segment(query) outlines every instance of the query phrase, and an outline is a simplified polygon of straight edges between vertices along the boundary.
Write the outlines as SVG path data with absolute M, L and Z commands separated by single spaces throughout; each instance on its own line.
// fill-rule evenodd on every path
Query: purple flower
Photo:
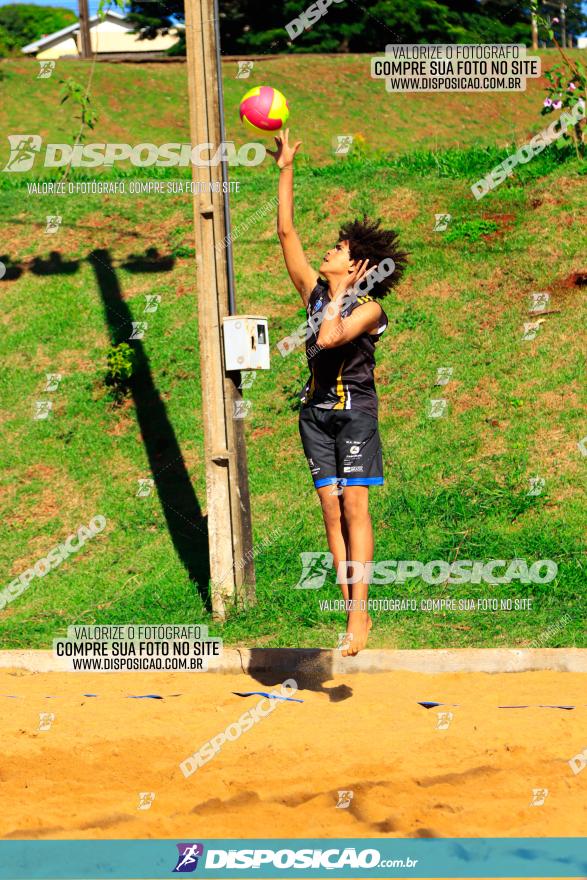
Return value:
M 559 19 L 556 17 L 552 18 L 552 24 L 557 24 L 559 23 Z
M 551 106 L 553 102 L 552 101 L 548 96 L 547 98 L 545 98 L 543 105 L 545 107 L 549 107 Z
M 574 82 L 570 82 L 572 83 L 569 83 L 568 88 L 569 90 L 573 91 L 576 89 L 576 85 Z
M 558 109 L 562 108 L 562 101 L 558 100 L 557 101 L 552 103 L 554 104 L 552 105 L 554 109 Z

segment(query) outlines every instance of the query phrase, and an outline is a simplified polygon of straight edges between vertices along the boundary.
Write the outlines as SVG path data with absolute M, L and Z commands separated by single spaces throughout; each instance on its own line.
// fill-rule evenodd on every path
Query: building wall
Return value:
M 170 34 L 160 35 L 152 40 L 139 40 L 138 35 L 119 25 L 118 23 L 106 20 L 92 27 L 90 34 L 93 51 L 99 53 L 128 53 L 135 52 L 166 51 L 178 41 L 178 36 Z M 36 58 L 40 60 L 56 59 L 65 55 L 79 55 L 76 41 L 72 35 L 67 35 L 59 42 L 37 53 Z
M 41 51 L 37 53 L 36 58 L 40 60 L 53 59 L 59 58 L 63 55 L 77 55 L 78 53 L 77 45 L 73 36 L 67 35 L 62 41 Z

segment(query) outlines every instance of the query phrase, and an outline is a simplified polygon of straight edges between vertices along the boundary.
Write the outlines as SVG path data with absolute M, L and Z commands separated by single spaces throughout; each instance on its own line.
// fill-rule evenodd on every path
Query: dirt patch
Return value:
M 337 188 L 330 191 L 323 203 L 323 208 L 328 218 L 335 218 L 345 213 L 350 211 L 350 204 L 356 194 L 356 191 L 347 191 Z
M 587 294 L 587 269 L 582 270 L 575 270 L 571 272 L 563 278 L 556 278 L 550 284 L 543 288 L 551 293 L 551 303 L 549 307 L 555 309 L 563 304 L 572 306 Z
M 106 432 L 107 435 L 113 437 L 118 437 L 126 435 L 133 427 L 133 423 L 129 420 L 119 420 L 109 429 Z
M 533 197 L 531 204 L 533 208 L 548 206 L 552 206 L 564 204 L 568 206 L 568 194 L 576 190 L 578 184 L 576 179 L 565 177 L 558 177 L 554 183 L 551 177 L 544 177 L 539 180 L 540 192 Z
M 420 195 L 413 190 L 406 187 L 398 187 L 393 190 L 393 196 L 382 204 L 380 212 L 383 219 L 393 224 L 404 226 L 418 217 L 420 213 Z
M 201 449 L 191 446 L 186 446 L 185 443 L 182 447 L 182 455 L 188 473 L 193 474 L 197 474 L 201 472 L 203 467 L 203 446 Z
M 109 420 L 111 424 L 106 431 L 107 435 L 115 437 L 123 436 L 128 433 L 131 429 L 136 428 L 136 420 L 134 416 L 134 402 L 130 396 L 123 399 L 120 404 L 111 407 Z
M 23 476 L 25 481 L 36 480 L 51 481 L 56 479 L 59 473 L 57 469 L 44 464 L 36 464 L 38 465 L 31 466 L 26 470 Z
M 561 281 L 559 286 L 565 288 L 587 288 L 587 269 L 573 272 L 562 281 Z
M 581 405 L 581 401 L 577 392 L 569 388 L 563 388 L 553 391 L 543 392 L 537 396 L 537 409 L 548 412 L 550 414 L 564 412 L 574 408 L 580 409 Z
M 538 427 L 533 437 L 530 457 L 535 464 L 536 469 L 543 476 L 550 476 L 564 474 L 566 478 L 576 475 L 579 470 L 584 470 L 584 460 L 576 444 L 581 440 L 581 435 L 574 437 L 569 436 L 563 428 L 557 427 L 549 429 L 542 429 Z
M 12 367 L 28 371 L 32 361 L 35 366 L 35 371 L 41 375 L 36 388 L 41 393 L 47 380 L 43 374 L 48 372 L 62 374 L 60 389 L 65 389 L 68 376 L 77 373 L 92 373 L 103 365 L 90 360 L 86 355 L 86 351 L 82 349 L 65 349 L 49 356 L 40 344 L 33 355 L 21 350 L 16 350 L 5 356 L 4 363 Z M 86 350 L 91 344 L 91 339 L 86 342 Z M 96 337 L 97 344 L 103 344 L 101 339 Z
M 495 402 L 499 389 L 499 385 L 496 379 L 491 377 L 486 377 L 471 390 L 459 393 L 459 387 L 460 383 L 455 381 L 450 383 L 450 403 L 454 413 L 461 413 L 476 407 L 480 407 L 484 412 L 490 412 L 495 409 Z
M 255 429 L 250 432 L 249 437 L 251 440 L 255 440 L 261 437 L 267 436 L 271 436 L 275 434 L 275 429 L 270 427 L 260 427 Z
M 429 298 L 433 301 L 445 301 L 456 298 L 457 294 L 453 280 L 448 280 L 436 281 L 426 287 L 421 291 L 421 295 Z
M 487 419 L 484 428 L 482 436 L 482 444 L 478 453 L 478 458 L 480 461 L 488 458 L 493 458 L 502 456 L 506 454 L 508 450 L 508 445 L 505 435 L 502 431 L 503 427 L 496 419 Z
M 40 528 L 54 520 L 68 522 L 76 511 L 84 509 L 84 499 L 76 490 L 75 485 L 66 471 L 42 464 L 29 467 L 18 481 L 18 485 L 39 484 L 35 492 L 23 495 L 14 504 L 10 512 L 11 522 L 16 525 L 27 525 L 33 522 Z M 46 534 L 40 534 L 28 541 L 26 558 L 14 561 L 13 568 L 16 574 L 21 570 L 23 563 L 30 564 L 30 555 L 45 550 L 52 539 Z M 72 527 L 78 524 L 72 522 Z
M 264 272 L 271 276 L 272 278 L 275 277 L 276 272 L 282 270 L 283 264 L 283 258 L 280 250 L 275 250 L 269 253 L 264 261 L 257 264 L 251 271 L 247 272 L 247 279 L 257 276 Z
M 516 215 L 509 213 L 484 213 L 483 218 L 497 224 L 498 228 L 491 232 L 484 234 L 481 236 L 485 241 L 489 241 L 500 238 L 510 229 L 514 226 L 516 219 Z

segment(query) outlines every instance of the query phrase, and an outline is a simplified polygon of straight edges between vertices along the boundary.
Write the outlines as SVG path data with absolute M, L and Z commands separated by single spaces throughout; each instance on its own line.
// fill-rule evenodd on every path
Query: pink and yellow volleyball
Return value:
M 249 131 L 257 135 L 263 135 L 279 131 L 286 123 L 289 116 L 289 107 L 285 96 L 277 89 L 267 86 L 257 86 L 247 91 L 240 104 L 240 119 Z

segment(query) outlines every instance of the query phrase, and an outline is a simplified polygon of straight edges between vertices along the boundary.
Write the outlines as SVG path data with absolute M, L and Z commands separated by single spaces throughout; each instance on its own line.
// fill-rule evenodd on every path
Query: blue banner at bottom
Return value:
M 183 838 L 171 840 L 0 841 L 0 880 L 100 880 L 105 877 L 120 880 L 148 880 L 190 874 L 196 878 L 312 878 L 473 878 L 587 878 L 587 847 L 585 838 L 405 839 L 388 838 L 320 839 L 218 839 L 204 840 Z

